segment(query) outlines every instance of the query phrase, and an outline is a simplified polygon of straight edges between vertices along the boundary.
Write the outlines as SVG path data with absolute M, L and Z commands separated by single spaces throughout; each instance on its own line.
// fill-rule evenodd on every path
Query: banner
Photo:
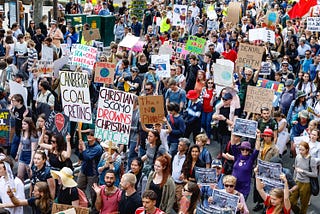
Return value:
M 258 28 L 256 29 L 249 29 L 249 41 L 251 41 L 252 42 L 256 40 L 260 40 L 265 42 L 269 42 L 273 44 L 275 44 L 275 32 L 271 30 L 267 30 L 266 28 Z
M 99 40 L 101 39 L 100 32 L 98 28 L 94 28 L 96 29 L 91 29 L 82 31 L 83 37 L 84 35 L 84 40 L 88 42 L 92 40 Z
M 215 84 L 217 84 L 228 87 L 233 87 L 233 67 L 232 67 L 225 65 L 214 63 L 213 62 L 212 68 L 213 66 L 214 74 L 214 78 Z
M 53 74 L 53 61 L 41 60 L 40 59 L 37 63 L 38 70 L 39 72 L 45 74 L 43 75 L 52 76 Z
M 95 71 L 94 82 L 108 84 L 113 84 L 114 79 L 115 69 L 116 65 L 112 63 L 108 62 L 96 62 Z
M 238 202 L 239 202 L 239 196 L 234 194 L 227 193 L 226 191 L 222 190 L 213 189 L 212 198 L 213 198 L 213 202 L 209 204 L 210 207 L 219 211 L 225 211 L 222 213 L 229 213 L 236 214 Z
M 256 132 L 258 125 L 257 121 L 249 120 L 238 118 L 237 117 L 234 124 L 233 133 L 234 135 L 246 137 L 255 139 L 256 137 Z
M 63 108 L 64 113 L 69 117 L 69 120 L 75 122 L 92 123 L 92 119 L 91 102 L 90 98 L 89 89 L 88 74 L 86 73 L 76 72 L 60 71 L 59 76 L 60 74 L 60 84 L 61 96 Z
M 24 104 L 27 108 L 28 105 L 27 104 L 27 89 L 25 87 L 18 83 L 14 81 L 10 80 L 9 81 L 10 95 L 19 94 L 23 97 L 24 103 Z
M 10 114 L 9 110 L 0 109 L 0 146 L 8 146 L 10 143 L 9 139 L 10 129 Z
M 102 87 L 99 93 L 99 99 L 98 103 L 96 124 L 95 133 L 95 137 L 103 141 L 107 140 L 117 144 L 122 144 L 127 145 L 129 141 L 130 130 L 131 126 L 133 107 L 135 100 L 135 95 L 121 91 L 111 89 Z
M 162 124 L 163 122 L 163 118 L 165 117 L 164 110 L 164 99 L 162 95 L 158 95 L 160 96 L 139 96 L 138 98 L 139 102 L 139 106 L 141 123 L 144 124 L 154 124 L 158 123 Z
M 285 87 L 283 83 L 278 82 L 266 79 L 260 78 L 259 78 L 256 86 L 259 87 L 270 89 L 273 89 L 274 92 L 273 107 L 278 107 L 279 105 L 279 103 L 280 97 Z
M 264 161 L 260 159 L 258 159 L 258 169 L 257 178 L 258 178 L 264 181 L 266 180 L 270 181 L 274 183 L 283 183 L 281 179 L 280 180 L 280 176 L 282 173 L 282 166 L 280 163 L 276 163 Z
M 307 30 L 310 31 L 315 32 L 319 32 L 320 30 L 320 17 L 307 17 Z
M 85 45 L 77 44 L 76 49 L 72 49 L 71 52 L 71 65 L 81 66 L 81 67 L 92 70 L 96 61 L 97 50 L 98 49 L 93 47 Z
M 250 67 L 254 69 L 260 69 L 262 58 L 263 52 L 264 54 L 265 49 L 263 46 L 259 46 L 251 45 L 243 43 L 240 43 L 238 54 L 238 57 L 236 62 L 237 66 L 244 67 Z
M 228 13 L 226 19 L 228 22 L 232 22 L 232 23 L 235 27 L 239 22 L 239 20 L 241 12 L 241 3 L 239 2 L 230 2 L 228 8 Z
M 274 96 L 274 94 L 273 90 L 269 89 L 252 86 L 249 85 L 247 88 L 246 99 L 245 104 L 244 111 L 254 113 L 260 114 L 261 113 L 261 109 L 262 107 L 266 107 L 270 109 L 272 109 L 272 105 Z
M 199 183 L 202 186 L 210 186 L 212 184 L 217 183 L 217 180 L 216 169 L 212 168 L 204 168 L 196 167 L 195 172 L 195 177 L 198 185 Z
M 206 40 L 202 38 L 200 38 L 196 36 L 189 36 L 186 44 L 186 50 L 190 51 L 191 52 L 198 54 L 202 54 L 205 46 Z
M 46 130 L 50 130 L 51 131 L 55 134 L 61 134 L 62 136 L 66 136 L 68 131 L 69 119 L 67 116 L 62 113 L 54 111 L 52 111 L 46 120 L 45 123 Z
M 186 5 L 181 5 L 175 4 L 173 8 L 173 18 L 172 25 L 175 26 L 184 26 L 186 25 L 187 9 L 188 6 Z
M 170 75 L 170 56 L 168 55 L 151 55 L 151 63 L 155 65 L 156 69 L 156 74 L 161 78 L 168 77 L 169 79 Z

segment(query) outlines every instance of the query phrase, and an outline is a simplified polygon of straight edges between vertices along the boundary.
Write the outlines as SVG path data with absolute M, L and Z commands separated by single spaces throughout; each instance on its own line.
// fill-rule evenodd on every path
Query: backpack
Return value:
M 57 94 L 58 93 L 54 93 L 56 92 L 50 90 L 50 94 L 47 97 L 46 103 L 47 101 L 47 104 L 51 95 L 55 97 L 54 106 L 54 110 L 58 112 L 62 112 L 62 103 Z M 38 97 L 39 95 L 42 92 L 38 92 Z
M 86 207 L 87 209 L 88 205 L 88 200 L 85 194 L 81 189 L 77 188 L 79 200 L 79 206 L 82 207 Z

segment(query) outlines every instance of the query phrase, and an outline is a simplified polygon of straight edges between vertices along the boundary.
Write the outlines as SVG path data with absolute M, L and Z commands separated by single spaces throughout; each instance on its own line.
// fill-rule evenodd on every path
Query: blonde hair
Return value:
M 275 206 L 275 208 L 273 212 L 273 214 L 281 213 L 281 210 L 282 212 L 284 201 L 283 203 L 284 195 L 284 191 L 282 189 L 278 188 L 275 188 L 271 190 L 269 194 L 272 196 L 276 197 L 278 199 L 282 199 L 281 203 L 279 205 Z
M 208 139 L 207 135 L 205 134 L 198 134 L 195 139 L 197 140 L 195 141 L 200 141 L 204 143 L 206 143 Z
M 137 181 L 136 176 L 134 174 L 130 173 L 127 173 L 122 176 L 122 177 L 125 181 L 126 182 L 130 183 L 131 186 L 135 186 L 135 185 Z
M 232 183 L 232 184 L 236 185 L 237 178 L 235 176 L 229 175 L 225 175 L 227 176 L 224 176 L 223 180 L 223 184 L 227 183 L 228 182 Z

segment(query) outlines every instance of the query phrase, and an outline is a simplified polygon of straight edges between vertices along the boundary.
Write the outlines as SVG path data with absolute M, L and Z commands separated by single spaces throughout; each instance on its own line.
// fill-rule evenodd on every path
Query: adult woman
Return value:
M 278 124 L 278 136 L 277 140 L 276 145 L 279 151 L 279 154 L 282 155 L 285 150 L 286 152 L 286 145 L 289 140 L 289 135 L 287 127 L 287 122 L 285 118 L 285 117 L 286 116 L 279 111 L 274 113 L 274 117 Z
M 146 190 L 152 190 L 156 193 L 158 197 L 156 203 L 156 207 L 160 208 L 162 210 L 166 213 L 171 213 L 171 211 L 173 207 L 175 199 L 175 184 L 170 174 L 171 174 L 171 158 L 167 155 L 162 155 L 157 158 L 154 165 L 154 172 L 149 175 L 148 180 L 146 186 Z
M 178 64 L 180 65 L 176 65 L 176 75 L 175 79 L 179 87 L 179 88 L 184 89 L 185 89 L 186 85 L 186 78 L 183 74 L 183 69 L 182 65 Z
M 77 184 L 73 179 L 73 172 L 70 168 L 66 167 L 64 167 L 59 171 L 51 171 L 51 174 L 53 178 L 58 180 L 59 187 L 55 201 L 56 202 L 60 204 L 65 204 L 75 206 L 79 206 L 79 197 L 77 188 Z
M 19 160 L 18 171 L 17 177 L 18 177 L 23 181 L 24 181 L 25 173 L 27 172 L 29 173 L 32 165 L 33 159 L 35 152 L 38 140 L 35 126 L 31 118 L 27 117 L 23 119 L 22 123 L 22 127 L 21 138 L 16 159 L 17 160 Z
M 266 207 L 266 214 L 280 213 L 289 214 L 290 214 L 290 210 L 291 206 L 289 198 L 289 189 L 287 180 L 285 174 L 280 174 L 280 178 L 284 183 L 284 189 L 275 188 L 270 191 L 269 195 L 264 191 L 263 186 L 263 185 L 260 179 L 256 177 L 256 186 L 259 193 L 263 200 Z
M 199 70 L 197 73 L 196 83 L 194 89 L 197 93 L 199 96 L 200 94 L 205 86 L 206 86 L 205 72 L 203 70 Z
M 14 59 L 14 63 L 12 64 L 15 64 L 16 60 L 15 56 L 14 55 L 14 48 L 15 44 L 12 36 L 6 36 L 5 41 L 5 47 L 6 53 L 5 58 L 12 57 Z
M 306 98 L 307 100 L 313 96 L 315 92 L 316 88 L 314 84 L 310 79 L 310 74 L 308 73 L 303 73 L 303 75 L 302 79 L 301 79 L 296 87 L 297 90 L 302 91 L 307 95 Z M 310 99 L 310 101 L 308 103 L 313 100 Z
M 252 153 L 252 151 L 251 144 L 247 141 L 242 142 L 240 146 L 235 145 L 236 141 L 234 140 L 234 136 L 232 133 L 231 140 L 231 147 L 234 157 L 234 162 L 232 174 L 234 176 L 237 178 L 237 181 L 235 189 L 242 193 L 245 199 L 247 199 L 250 192 L 252 170 L 254 163 L 258 156 L 260 148 L 260 132 L 257 132 L 255 147 L 253 151 Z
M 196 181 L 195 176 L 195 169 L 196 167 L 200 167 L 205 168 L 205 163 L 203 162 L 199 159 L 200 155 L 200 147 L 196 144 L 195 144 L 191 146 L 190 147 L 188 151 L 186 159 L 182 167 L 182 174 L 183 178 L 187 181 L 191 181 L 195 182 Z
M 237 58 L 237 52 L 234 50 L 233 50 L 230 42 L 226 42 L 225 45 L 225 50 L 226 51 L 222 52 L 221 56 L 222 55 L 224 59 L 226 59 L 230 60 L 235 63 L 235 62 Z
M 309 114 L 307 110 L 302 110 L 304 111 L 299 112 L 298 117 L 299 118 L 295 121 L 293 126 L 291 130 L 290 131 L 291 149 L 292 155 L 295 156 L 296 154 L 295 149 L 297 145 L 295 145 L 294 140 L 293 142 L 295 136 L 296 137 L 301 136 L 301 135 L 308 126 L 309 120 Z
M 309 142 L 308 142 L 310 149 L 309 153 L 315 160 L 317 164 L 318 165 L 320 161 L 320 144 L 318 140 L 319 138 L 319 130 L 317 129 L 313 129 L 315 130 L 312 130 L 309 136 Z
M 143 166 L 143 162 L 140 157 L 138 157 L 132 160 L 129 172 L 130 173 L 134 174 L 136 177 L 137 181 L 135 185 L 135 188 L 137 192 L 141 197 L 143 195 L 141 194 L 145 191 L 145 187 L 147 180 L 147 176 L 142 172 Z
M 297 96 L 295 100 L 293 100 L 291 104 L 288 112 L 287 117 L 286 119 L 290 126 L 291 125 L 292 125 L 295 120 L 297 119 L 298 113 L 307 108 L 306 98 L 307 94 L 306 93 L 302 91 L 298 91 Z
M 149 65 L 146 57 L 145 54 L 141 53 L 137 56 L 137 61 L 136 66 L 139 70 L 139 75 L 142 80 L 144 78 L 144 74 L 148 72 L 148 65 Z
M 27 200 L 20 200 L 15 197 L 14 194 L 10 188 L 8 189 L 7 193 L 9 196 L 13 204 L 17 206 L 26 206 L 28 205 L 32 207 L 33 213 L 50 214 L 51 214 L 52 204 L 52 198 L 50 197 L 50 193 L 48 185 L 46 182 L 37 182 L 34 187 L 33 193 L 33 197 L 32 197 Z
M 46 127 L 43 127 L 41 136 L 40 137 L 39 144 L 40 148 L 48 150 L 48 161 L 52 169 L 59 170 L 66 166 L 67 167 L 72 168 L 72 163 L 70 159 L 71 155 L 71 145 L 70 141 L 71 137 L 69 134 L 66 137 L 66 142 L 61 134 L 55 135 L 54 134 L 51 138 L 50 144 L 44 142 L 44 136 L 46 135 L 45 128 Z
M 36 31 L 35 22 L 32 20 L 30 20 L 29 25 L 27 29 L 27 32 L 30 34 L 31 38 L 35 35 Z
M 71 47 L 71 45 L 79 42 L 79 35 L 76 31 L 75 27 L 74 26 L 70 26 L 68 29 L 68 30 L 64 36 L 64 42 L 68 44 L 69 47 Z
M 118 188 L 120 181 L 120 172 L 121 160 L 121 156 L 118 152 L 119 148 L 113 143 L 109 142 L 110 143 L 102 142 L 100 144 L 104 150 L 104 151 L 98 164 L 99 180 L 99 185 L 105 185 L 105 177 L 107 170 L 112 169 L 115 173 L 116 179 L 115 184 Z
M 308 204 L 311 194 L 310 177 L 317 177 L 317 167 L 316 160 L 309 154 L 310 148 L 307 142 L 301 142 L 299 146 L 299 152 L 301 153 L 296 156 L 294 167 L 295 167 L 294 178 L 298 187 L 296 190 L 294 190 L 290 196 L 290 200 L 292 207 L 293 212 L 303 214 L 307 213 Z M 297 204 L 300 198 L 300 208 Z
M 55 194 L 55 184 L 54 180 L 51 175 L 50 171 L 50 167 L 49 167 L 45 165 L 47 158 L 47 157 L 44 151 L 40 150 L 37 150 L 35 153 L 33 160 L 34 161 L 34 165 L 32 168 L 32 173 L 30 189 L 30 196 L 32 192 L 36 183 L 39 181 L 43 181 L 48 183 L 51 198 L 54 198 Z
M 181 214 L 191 214 L 195 213 L 196 207 L 200 199 L 200 190 L 197 184 L 189 181 L 183 188 L 182 197 L 180 201 L 180 209 L 178 213 Z
M 317 72 L 315 78 L 313 82 L 316 88 L 317 93 L 319 90 L 320 92 L 320 70 L 318 71 Z
M 211 123 L 213 112 L 213 106 L 214 102 L 216 99 L 216 94 L 215 92 L 213 79 L 208 79 L 206 82 L 206 87 L 202 89 L 200 96 L 203 102 L 203 107 L 201 117 L 202 117 L 201 122 L 201 126 L 205 131 L 210 141 L 211 133 Z

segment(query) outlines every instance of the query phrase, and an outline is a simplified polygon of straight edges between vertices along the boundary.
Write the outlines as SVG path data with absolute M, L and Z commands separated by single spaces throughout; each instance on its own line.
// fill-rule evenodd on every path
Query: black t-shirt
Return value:
M 142 81 L 140 77 L 138 76 L 134 79 L 133 80 L 131 75 L 130 82 L 132 82 L 134 84 L 138 83 L 139 85 L 137 88 L 137 89 L 138 94 L 141 90 Z
M 161 200 L 162 196 L 162 192 L 163 190 L 160 186 L 160 184 L 155 184 L 153 181 L 153 179 L 150 184 L 150 190 L 152 190 L 156 193 L 158 197 L 156 201 L 156 207 L 159 207 Z
M 145 9 L 144 12 L 145 17 L 144 22 L 145 25 L 152 25 L 153 19 L 153 9 Z
M 78 191 L 76 187 L 72 187 L 74 188 L 67 188 L 65 189 L 59 188 L 59 190 L 57 194 L 57 200 L 59 204 L 63 204 L 72 205 L 72 201 L 80 200 L 79 199 Z
M 228 130 L 228 126 L 226 122 L 221 120 L 219 122 L 218 128 L 220 133 L 224 135 L 226 134 L 230 134 L 232 133 Z M 224 106 L 220 108 L 220 114 L 222 114 L 224 116 L 228 119 L 231 119 L 229 118 L 230 112 L 230 107 L 224 107 Z M 235 109 L 234 116 L 239 116 L 240 114 L 240 109 Z
M 17 136 L 20 136 L 21 132 L 22 126 L 23 115 L 26 110 L 26 107 L 23 105 L 20 109 L 16 108 L 14 108 L 13 112 L 15 119 L 15 132 Z
M 121 199 L 119 203 L 119 212 L 120 214 L 135 213 L 135 211 L 137 208 L 142 206 L 142 202 L 141 198 L 137 192 L 136 192 L 130 196 L 126 196 L 125 193 L 125 191 L 122 191 L 121 198 Z

